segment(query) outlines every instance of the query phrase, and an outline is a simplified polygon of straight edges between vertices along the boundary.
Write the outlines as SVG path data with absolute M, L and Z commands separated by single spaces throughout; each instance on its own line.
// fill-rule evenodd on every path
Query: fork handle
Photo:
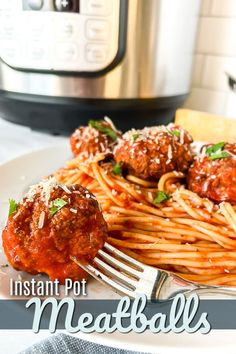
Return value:
M 203 294 L 221 294 L 229 296 L 236 297 L 236 288 L 232 288 L 219 286 L 210 286 L 202 284 L 196 284 L 192 282 L 186 280 L 172 273 L 161 272 L 162 278 L 158 283 L 156 291 L 156 300 L 169 300 L 174 298 L 178 293 L 182 293 L 188 296 L 194 292 L 200 295 Z
M 191 291 L 191 292 L 195 291 L 196 293 L 200 295 L 203 294 L 220 294 L 229 296 L 234 297 L 236 297 L 236 288 L 232 288 L 217 286 L 206 286 L 202 285 L 204 286 L 197 286 L 196 289 Z

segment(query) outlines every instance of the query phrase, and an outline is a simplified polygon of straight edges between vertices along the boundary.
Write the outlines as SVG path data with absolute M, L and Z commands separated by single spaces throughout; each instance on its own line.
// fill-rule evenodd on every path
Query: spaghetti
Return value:
M 202 198 L 185 188 L 182 182 L 185 175 L 181 172 L 174 171 L 164 174 L 159 180 L 158 184 L 144 180 L 131 175 L 125 177 L 112 173 L 112 163 L 103 161 L 104 155 L 98 155 L 96 161 L 82 161 L 77 158 L 67 163 L 67 165 L 56 172 L 55 176 L 60 182 L 68 185 L 77 183 L 89 189 L 96 197 L 101 206 L 104 217 L 108 225 L 109 235 L 108 242 L 121 249 L 134 258 L 146 264 L 172 271 L 189 280 L 205 284 L 212 284 L 232 286 L 236 286 L 236 206 L 227 203 L 215 204 L 206 198 Z M 158 191 L 164 191 L 171 195 L 170 199 L 156 205 L 153 202 Z

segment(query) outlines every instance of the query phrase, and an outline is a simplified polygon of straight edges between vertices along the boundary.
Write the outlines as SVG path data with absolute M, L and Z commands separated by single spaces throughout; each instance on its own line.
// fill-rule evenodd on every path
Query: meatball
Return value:
M 120 136 L 120 132 L 116 129 L 111 120 L 106 118 L 106 120 L 100 121 L 90 121 L 89 126 L 77 128 L 70 138 L 71 149 L 75 157 L 79 156 L 87 158 L 93 158 L 97 153 L 110 154 L 112 153 L 113 148 L 118 136 Z
M 236 144 L 225 144 L 222 150 L 228 152 L 229 156 L 222 158 L 210 159 L 208 155 L 203 152 L 202 155 L 198 156 L 193 164 L 189 169 L 187 178 L 188 188 L 202 197 L 206 197 L 216 202 L 228 201 L 229 202 L 236 203 Z
M 94 196 L 86 189 L 78 185 L 67 186 L 57 183 L 56 179 L 52 177 L 30 188 L 29 192 L 18 205 L 17 209 L 10 215 L 2 235 L 3 245 L 6 255 L 10 263 L 15 269 L 25 271 L 34 274 L 41 273 L 45 273 L 53 280 L 58 279 L 62 285 L 67 277 L 73 280 L 79 280 L 86 277 L 86 273 L 73 262 L 69 257 L 74 256 L 81 261 L 86 263 L 92 260 L 95 256 L 100 248 L 102 248 L 107 236 L 107 226 Z
M 123 135 L 122 139 L 119 139 L 118 143 L 114 150 L 114 157 L 117 162 L 122 163 L 122 167 L 135 176 L 147 180 L 155 180 L 160 178 L 165 173 L 175 170 L 185 172 L 188 168 L 193 160 L 193 154 L 190 145 L 192 141 L 191 135 L 182 128 L 173 124 L 169 124 L 168 126 L 149 127 L 142 130 L 131 130 Z

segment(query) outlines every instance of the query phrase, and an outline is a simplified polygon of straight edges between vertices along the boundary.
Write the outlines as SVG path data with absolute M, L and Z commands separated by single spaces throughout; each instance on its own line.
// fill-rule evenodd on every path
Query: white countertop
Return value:
M 13 158 L 25 153 L 62 142 L 67 141 L 69 138 L 58 136 L 56 136 L 31 130 L 30 128 L 13 124 L 4 120 L 0 118 L 0 164 L 5 161 Z
M 0 164 L 8 160 L 16 157 L 22 154 L 45 147 L 58 143 L 66 141 L 68 138 L 57 136 L 53 136 L 49 134 L 33 131 L 29 128 L 10 123 L 0 118 Z M 34 343 L 46 338 L 49 334 L 47 331 L 41 331 L 37 334 L 35 334 L 31 331 L 14 331 L 2 330 L 0 333 L 0 353 L 5 354 L 16 354 L 30 346 Z

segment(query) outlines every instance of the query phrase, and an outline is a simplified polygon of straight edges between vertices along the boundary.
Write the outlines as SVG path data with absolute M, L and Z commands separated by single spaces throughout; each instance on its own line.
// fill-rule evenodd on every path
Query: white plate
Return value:
M 235 353 L 235 331 L 218 331 L 211 331 L 208 335 L 194 334 L 171 334 L 153 334 L 147 331 L 142 334 L 131 333 L 127 334 L 123 334 L 116 332 L 112 334 L 88 334 L 78 333 L 76 336 L 105 345 L 126 349 L 156 353 L 186 353 L 190 351 L 196 353 L 203 349 L 213 353 L 224 351 L 224 353 Z M 5 224 L 8 210 L 8 199 L 12 198 L 19 200 L 25 192 L 29 185 L 36 183 L 43 177 L 51 173 L 61 166 L 72 157 L 69 148 L 68 144 L 62 144 L 55 146 L 27 154 L 3 164 L 0 167 L 0 199 L 1 203 L 0 214 L 0 223 L 1 231 Z M 19 273 L 23 279 L 30 280 L 32 276 L 22 272 L 15 271 L 11 266 L 3 269 L 5 273 L 0 273 L 0 298 L 4 299 L 11 298 L 9 294 L 9 282 L 10 278 L 17 280 Z M 91 278 L 88 285 L 88 299 L 111 299 L 120 297 L 112 291 Z M 0 252 L 0 264 L 4 264 L 6 261 L 4 254 Z M 46 277 L 40 276 L 36 279 L 46 279 Z

